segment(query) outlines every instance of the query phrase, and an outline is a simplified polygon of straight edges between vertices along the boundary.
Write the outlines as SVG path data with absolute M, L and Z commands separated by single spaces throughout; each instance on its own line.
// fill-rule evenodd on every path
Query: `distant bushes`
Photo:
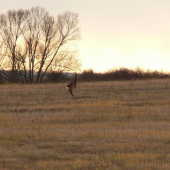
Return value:
M 168 73 L 161 71 L 142 70 L 142 69 L 138 67 L 135 69 L 122 68 L 110 70 L 106 72 L 102 73 L 97 73 L 92 70 L 94 69 L 85 70 L 81 73 L 78 76 L 78 81 L 90 82 L 97 81 L 102 81 L 127 80 L 136 80 L 159 79 L 170 78 L 170 73 Z M 47 72 L 43 81 L 44 83 L 48 83 L 67 82 L 73 80 L 73 73 L 54 72 Z M 0 84 L 2 84 L 6 82 L 4 78 L 0 75 Z M 23 82 L 18 82 L 21 83 Z
M 145 71 L 140 68 L 133 69 L 123 68 L 119 68 L 121 69 L 116 69 L 108 71 L 104 73 L 96 73 L 91 69 L 89 70 L 85 70 L 80 74 L 79 81 L 105 81 L 122 80 L 128 80 L 151 79 L 169 78 L 170 78 L 170 73 L 166 73 L 157 71 L 151 71 L 149 70 Z
M 48 82 L 54 82 L 55 83 L 60 81 L 62 80 L 60 80 L 63 75 L 61 72 L 56 72 L 52 71 L 52 72 L 46 74 L 46 78 L 47 77 L 45 81 Z
M 0 72 L 0 84 L 5 84 L 6 82 L 2 75 L 1 74 Z
M 67 82 L 72 80 L 74 76 L 73 77 L 73 73 L 66 73 L 60 72 L 56 72 L 52 71 L 54 72 L 48 72 L 46 75 L 44 80 L 42 81 L 45 83 L 56 83 L 63 82 Z

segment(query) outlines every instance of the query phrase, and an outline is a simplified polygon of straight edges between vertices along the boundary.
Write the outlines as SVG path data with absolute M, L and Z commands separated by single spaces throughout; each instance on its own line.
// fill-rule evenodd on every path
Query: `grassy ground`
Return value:
M 65 90 L 65 84 L 14 85 L 0 85 L 0 170 L 10 170 L 8 169 L 21 170 L 46 170 L 50 169 L 67 170 L 89 169 L 126 170 L 170 170 L 170 80 L 149 80 L 147 81 L 132 81 L 110 82 L 79 83 L 77 88 L 74 92 L 75 96 L 74 98 Z

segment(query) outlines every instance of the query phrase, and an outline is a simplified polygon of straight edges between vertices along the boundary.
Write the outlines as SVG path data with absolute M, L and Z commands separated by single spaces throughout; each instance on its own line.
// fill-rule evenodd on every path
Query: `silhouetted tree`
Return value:
M 7 14 L 0 14 L 0 53 L 0 70 L 2 75 L 7 81 L 12 82 L 16 82 L 20 81 L 28 83 L 36 82 L 35 83 L 41 82 L 44 77 L 46 73 L 49 69 L 53 71 L 57 70 L 61 72 L 66 71 L 74 71 L 80 68 L 81 64 L 78 55 L 77 49 L 75 48 L 77 40 L 81 39 L 80 38 L 80 30 L 79 25 L 78 14 L 67 11 L 62 14 L 59 14 L 57 20 L 52 16 L 43 8 L 37 7 L 28 10 L 8 11 Z

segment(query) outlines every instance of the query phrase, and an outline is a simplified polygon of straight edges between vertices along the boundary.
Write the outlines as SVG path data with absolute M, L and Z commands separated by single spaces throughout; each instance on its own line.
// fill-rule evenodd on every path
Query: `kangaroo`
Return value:
M 71 95 L 74 97 L 73 92 L 73 91 L 76 87 L 77 83 L 77 74 L 75 74 L 75 78 L 74 81 L 73 81 L 67 85 L 67 88 Z

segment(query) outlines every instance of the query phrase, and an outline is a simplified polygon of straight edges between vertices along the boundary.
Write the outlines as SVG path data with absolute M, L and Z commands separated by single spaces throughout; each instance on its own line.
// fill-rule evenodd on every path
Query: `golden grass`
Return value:
M 74 93 L 76 97 L 72 97 L 65 88 L 65 84 L 49 84 L 27 85 L 9 84 L 11 85 L 1 85 L 0 94 L 0 169 L 8 170 L 13 169 L 38 170 L 57 169 L 62 170 L 87 169 L 134 170 L 170 170 L 170 128 L 170 80 L 129 81 L 111 82 L 79 83 L 77 88 Z

